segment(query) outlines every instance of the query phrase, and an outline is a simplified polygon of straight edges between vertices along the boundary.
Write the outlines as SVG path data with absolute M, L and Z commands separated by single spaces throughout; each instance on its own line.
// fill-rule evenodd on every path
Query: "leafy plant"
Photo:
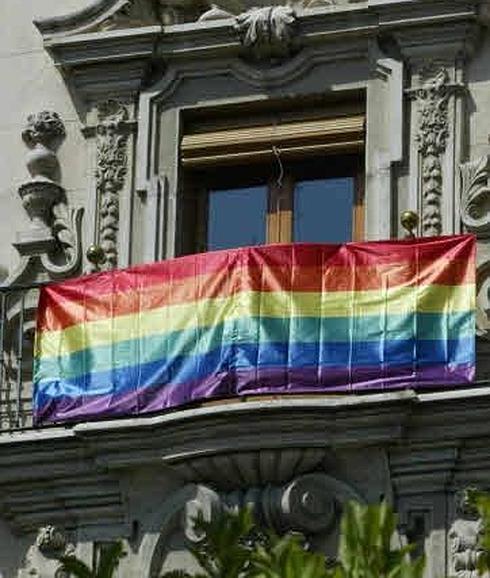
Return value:
M 478 557 L 477 568 L 480 575 L 490 571 L 490 494 L 472 489 L 467 489 L 465 498 L 469 507 L 475 509 L 481 521 L 481 532 L 479 536 L 478 544 L 481 550 Z
M 392 548 L 392 542 L 397 522 L 397 517 L 389 506 L 384 502 L 379 505 L 369 505 L 365 506 L 351 501 L 347 506 L 342 517 L 338 561 L 333 574 L 334 578 L 422 578 L 425 562 L 423 558 L 413 561 L 408 557 L 413 546 L 407 546 L 400 548 Z
M 251 578 L 329 578 L 332 574 L 327 570 L 325 556 L 305 550 L 302 537 L 298 535 L 287 535 L 281 538 L 272 535 L 269 546 L 259 545 L 252 554 L 250 571 L 247 576 Z
M 265 539 L 257 541 L 251 539 L 256 531 L 251 513 L 246 509 L 235 514 L 226 512 L 210 522 L 205 522 L 201 518 L 196 521 L 196 528 L 205 535 L 203 542 L 191 551 L 202 569 L 202 573 L 186 574 L 166 573 L 163 578 L 422 578 L 425 559 L 411 560 L 408 555 L 412 547 L 393 548 L 392 541 L 396 527 L 397 517 L 386 503 L 366 506 L 353 502 L 346 506 L 341 523 L 341 532 L 337 562 L 330 566 L 323 555 L 306 550 L 302 536 L 289 534 L 282 538 L 270 532 Z
M 341 522 L 341 531 L 337 561 L 329 564 L 323 555 L 306 549 L 303 536 L 296 534 L 288 534 L 282 537 L 260 531 L 255 524 L 250 509 L 242 509 L 235 513 L 226 511 L 206 522 L 200 514 L 195 521 L 195 530 L 204 538 L 190 550 L 200 567 L 200 572 L 190 573 L 184 570 L 174 570 L 166 573 L 162 578 L 423 578 L 424 558 L 413 561 L 409 559 L 410 546 L 394 549 L 392 542 L 398 518 L 386 503 L 367 506 L 352 502 L 346 505 Z M 85 563 L 73 556 L 60 557 L 61 569 L 75 578 L 112 578 L 124 553 L 122 542 L 117 542 L 102 550 L 95 569 L 89 568 Z M 477 503 L 487 522 L 483 539 L 490 553 L 490 498 L 478 498 Z M 489 564 L 490 558 L 486 558 L 482 564 Z
M 124 551 L 122 543 L 118 541 L 101 550 L 98 562 L 96 568 L 92 569 L 83 562 L 74 556 L 63 556 L 58 559 L 61 563 L 60 569 L 68 575 L 77 578 L 112 578 L 118 566 L 120 561 L 126 554 Z

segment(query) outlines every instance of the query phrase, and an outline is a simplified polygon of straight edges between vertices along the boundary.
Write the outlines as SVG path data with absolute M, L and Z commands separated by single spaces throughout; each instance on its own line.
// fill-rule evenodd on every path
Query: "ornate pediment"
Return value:
M 214 19 L 213 15 L 217 14 L 218 19 L 230 14 L 230 18 L 249 11 L 272 6 L 279 6 L 284 3 L 279 0 L 268 1 L 240 0 L 220 0 L 216 2 L 209 0 L 95 0 L 91 5 L 83 9 L 68 15 L 36 21 L 36 25 L 44 37 L 60 36 L 91 32 L 100 32 L 118 29 L 128 29 L 156 25 L 165 25 L 196 21 L 206 14 L 205 20 Z M 304 8 L 342 5 L 356 2 L 356 0 L 297 0 L 286 3 L 297 11 Z

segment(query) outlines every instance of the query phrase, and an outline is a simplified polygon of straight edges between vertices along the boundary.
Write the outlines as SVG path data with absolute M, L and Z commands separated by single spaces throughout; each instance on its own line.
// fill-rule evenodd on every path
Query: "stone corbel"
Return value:
M 285 484 L 250 488 L 226 493 L 217 493 L 210 491 L 215 499 L 206 501 L 207 507 L 202 511 L 204 519 L 210 519 L 214 512 L 225 510 L 234 511 L 238 508 L 248 507 L 252 509 L 256 520 L 261 526 L 271 528 L 280 534 L 289 531 L 297 531 L 309 536 L 317 534 L 328 534 L 334 527 L 339 518 L 343 503 L 350 500 L 362 501 L 361 497 L 349 486 L 323 473 L 313 473 L 300 476 Z M 186 508 L 185 533 L 188 539 L 196 541 L 200 538 L 195 534 L 193 521 L 198 511 L 196 506 Z

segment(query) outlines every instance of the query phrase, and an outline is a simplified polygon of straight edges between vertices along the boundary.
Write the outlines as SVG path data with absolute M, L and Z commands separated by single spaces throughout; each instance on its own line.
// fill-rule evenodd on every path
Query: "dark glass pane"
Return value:
M 295 187 L 294 196 L 294 241 L 299 242 L 315 242 L 340 243 L 352 240 L 352 223 L 354 200 L 354 179 L 350 177 L 304 181 L 298 182 Z
M 207 244 L 209 250 L 215 250 L 254 245 L 265 243 L 267 199 L 267 188 L 262 186 L 209 191 Z

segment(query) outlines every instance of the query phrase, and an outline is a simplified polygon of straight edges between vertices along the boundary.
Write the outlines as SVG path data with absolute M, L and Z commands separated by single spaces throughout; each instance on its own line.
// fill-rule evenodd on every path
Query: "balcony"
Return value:
M 0 413 L 0 432 L 28 429 L 32 427 L 32 403 L 33 351 L 35 336 L 35 318 L 37 307 L 40 284 L 34 284 L 23 286 L 0 287 Z

